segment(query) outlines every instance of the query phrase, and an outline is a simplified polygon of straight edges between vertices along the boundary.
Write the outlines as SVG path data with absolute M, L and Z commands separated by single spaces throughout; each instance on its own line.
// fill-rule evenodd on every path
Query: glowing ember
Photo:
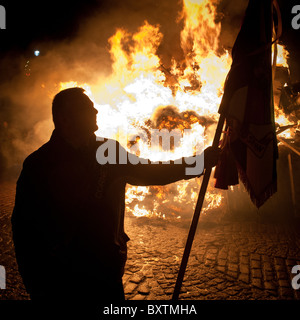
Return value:
M 208 204 L 205 208 L 204 206 L 203 212 L 205 213 L 209 210 L 213 208 L 219 207 L 222 201 L 223 197 L 221 194 L 206 193 L 205 200 Z

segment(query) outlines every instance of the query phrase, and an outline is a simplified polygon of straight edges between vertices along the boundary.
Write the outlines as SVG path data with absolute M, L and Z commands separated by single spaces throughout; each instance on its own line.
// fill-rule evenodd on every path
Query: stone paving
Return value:
M 180 300 L 300 300 L 300 291 L 292 288 L 291 281 L 294 276 L 291 272 L 292 267 L 300 263 L 300 231 L 299 224 L 252 221 L 219 221 L 215 223 L 208 223 L 200 220 L 199 225 L 192 248 L 180 296 Z M 131 239 L 128 250 L 128 260 L 123 280 L 126 298 L 132 300 L 171 300 L 188 232 L 188 223 L 172 222 L 157 219 L 126 217 L 126 231 Z M 0 264 L 6 268 L 7 281 L 5 290 L 0 290 L 0 300 L 12 299 L 17 300 L 25 300 L 29 298 L 24 289 L 16 264 L 10 228 L 10 218 L 14 201 L 14 183 L 2 183 L 0 191 L 0 223 L 1 227 L 0 242 Z
M 180 299 L 212 300 L 235 299 L 244 300 L 261 299 L 265 300 L 284 299 L 300 299 L 300 290 L 294 290 L 291 285 L 291 278 L 296 275 L 290 273 L 293 266 L 300 263 L 300 236 L 296 229 L 290 226 L 271 224 L 266 225 L 255 222 L 243 223 L 231 223 L 208 226 L 201 226 L 201 221 L 194 241 L 187 268 Z M 129 246 L 129 259 L 124 278 L 125 291 L 129 299 L 171 299 L 188 231 L 176 225 L 169 225 L 155 226 L 147 221 L 127 220 L 129 233 L 133 238 Z

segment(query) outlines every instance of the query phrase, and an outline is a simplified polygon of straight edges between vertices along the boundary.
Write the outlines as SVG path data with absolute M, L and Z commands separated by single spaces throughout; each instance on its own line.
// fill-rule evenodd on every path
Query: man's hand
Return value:
M 221 149 L 219 148 L 209 147 L 204 150 L 204 166 L 205 168 L 212 167 L 216 166 L 220 157 L 221 151 Z

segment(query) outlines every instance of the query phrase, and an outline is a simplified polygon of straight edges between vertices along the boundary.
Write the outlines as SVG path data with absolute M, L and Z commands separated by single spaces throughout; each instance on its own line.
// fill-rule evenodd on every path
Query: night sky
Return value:
M 165 3 L 172 3 L 172 7 L 180 8 L 178 1 L 169 2 L 171 1 L 163 0 L 158 2 L 149 0 L 134 1 L 130 0 L 88 0 L 84 1 L 74 0 L 70 0 L 62 1 L 54 0 L 50 2 L 36 1 L 19 1 L 11 0 L 0 2 L 6 8 L 6 30 L 0 30 L 0 54 L 11 52 L 16 52 L 25 53 L 32 49 L 32 45 L 41 42 L 71 40 L 75 37 L 80 27 L 91 17 L 100 14 L 109 16 L 115 10 L 124 11 L 126 15 L 125 20 L 132 11 L 135 15 L 138 10 L 141 16 L 144 9 L 146 19 L 150 20 L 148 14 L 151 10 L 153 15 L 157 9 L 157 16 L 159 16 Z M 292 7 L 297 4 L 298 0 L 278 0 L 281 10 L 283 25 L 283 33 L 281 38 L 281 42 L 286 45 L 290 55 L 290 65 L 295 71 L 295 73 L 300 74 L 300 68 L 298 64 L 298 57 L 300 45 L 300 30 L 293 30 L 291 23 L 293 16 L 291 12 Z M 219 10 L 225 10 L 229 9 L 226 13 L 232 20 L 240 19 L 243 13 L 230 12 L 230 7 L 236 1 L 237 5 L 241 1 L 233 0 L 220 0 Z M 123 26 L 122 25 L 123 16 L 119 17 L 119 27 Z M 99 30 L 99 32 L 108 32 L 108 30 Z M 2 74 L 1 79 L 4 80 Z
M 6 7 L 6 17 L 7 23 L 6 30 L 1 30 L 1 50 L 6 51 L 10 49 L 25 50 L 34 41 L 43 41 L 52 39 L 59 40 L 74 36 L 78 28 L 78 21 L 90 15 L 96 10 L 105 10 L 105 1 L 98 0 L 78 1 L 79 0 L 71 1 L 62 1 L 54 0 L 50 2 L 36 1 L 12 1 L 0 2 Z
M 133 0 L 88 0 L 84 1 L 74 0 L 54 0 L 50 2 L 36 1 L 22 1 L 8 0 L 0 2 L 6 8 L 6 30 L 0 30 L 0 64 L 4 56 L 10 58 L 9 67 L 6 62 L 1 64 L 0 83 L 8 81 L 20 72 L 20 63 L 34 58 L 34 50 L 41 50 L 41 56 L 58 44 L 69 42 L 72 46 L 72 41 L 78 37 L 78 33 L 84 29 L 92 18 L 98 23 L 101 19 L 105 21 L 100 28 L 93 31 L 95 36 L 93 40 L 93 35 L 84 43 L 86 51 L 94 43 L 103 48 L 107 48 L 107 39 L 113 35 L 117 27 L 132 27 L 131 31 L 135 31 L 147 20 L 151 24 L 159 24 L 164 38 L 159 50 L 163 51 L 163 55 L 158 52 L 159 57 L 167 59 L 166 63 L 162 60 L 164 65 L 169 65 L 173 55 L 176 61 L 180 60 L 180 26 L 176 21 L 181 8 L 180 1 L 174 0 L 143 0 L 139 1 Z M 278 0 L 281 11 L 283 27 L 283 33 L 280 39 L 280 43 L 285 45 L 289 53 L 289 63 L 292 82 L 300 81 L 300 63 L 298 58 L 300 54 L 300 29 L 294 30 L 290 24 L 294 16 L 291 11 L 294 6 L 298 4 L 299 0 Z M 219 19 L 222 25 L 220 40 L 222 46 L 230 51 L 244 14 L 246 0 L 218 0 Z
M 0 4 L 6 8 L 7 22 L 7 30 L 1 30 L 0 36 L 1 42 L 0 51 L 6 51 L 9 49 L 14 49 L 25 50 L 34 40 L 43 41 L 51 39 L 60 40 L 67 38 L 71 38 L 75 36 L 79 26 L 84 20 L 98 12 L 101 12 L 109 14 L 112 10 L 124 7 L 129 11 L 131 6 L 133 11 L 140 10 L 144 7 L 147 12 L 147 6 L 151 5 L 151 1 L 147 0 L 141 0 L 137 6 L 134 1 L 120 0 L 87 0 L 83 1 L 75 0 L 67 0 L 63 1 L 53 0 L 51 2 L 35 1 L 20 1 L 10 0 L 8 1 L 0 1 Z M 300 2 L 296 0 L 277 0 L 280 6 L 283 19 L 283 34 L 281 40 L 291 47 L 292 50 L 299 47 L 300 30 L 293 30 L 291 26 L 292 15 L 291 8 Z M 233 3 L 239 0 L 222 0 L 221 3 Z M 174 6 L 179 4 L 174 0 Z M 122 18 L 120 18 L 120 26 L 122 23 Z

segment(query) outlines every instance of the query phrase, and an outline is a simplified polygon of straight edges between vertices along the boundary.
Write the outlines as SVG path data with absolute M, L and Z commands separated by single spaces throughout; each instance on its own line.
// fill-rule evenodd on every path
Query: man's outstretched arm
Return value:
M 152 163 L 147 159 L 140 158 L 127 152 L 121 146 L 120 152 L 126 152 L 129 159 L 126 170 L 128 183 L 135 185 L 163 185 L 175 182 L 184 179 L 189 179 L 201 176 L 205 168 L 209 166 L 212 167 L 216 165 L 220 154 L 220 149 L 215 149 L 211 147 L 205 149 L 203 154 L 195 156 L 181 158 L 173 161 L 165 161 L 156 163 Z

